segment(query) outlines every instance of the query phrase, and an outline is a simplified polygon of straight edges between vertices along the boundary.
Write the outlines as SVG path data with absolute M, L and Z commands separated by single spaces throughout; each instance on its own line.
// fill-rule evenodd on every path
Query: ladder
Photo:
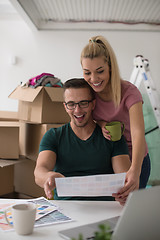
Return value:
M 144 134 L 147 134 L 157 129 L 158 128 L 160 128 L 160 109 L 158 105 L 159 101 L 157 90 L 151 77 L 149 67 L 149 63 L 148 59 L 144 59 L 142 55 L 137 55 L 134 59 L 133 64 L 134 62 L 134 68 L 131 75 L 130 80 L 131 84 L 132 83 L 138 88 L 140 87 L 141 83 L 144 84 L 145 89 L 148 95 L 152 108 L 157 122 L 157 126 L 152 129 L 146 133 Z

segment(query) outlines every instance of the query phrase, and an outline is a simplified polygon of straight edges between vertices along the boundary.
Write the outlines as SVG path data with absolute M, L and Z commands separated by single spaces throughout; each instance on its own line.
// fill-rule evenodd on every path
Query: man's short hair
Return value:
M 77 89 L 81 88 L 85 88 L 89 89 L 91 97 L 93 98 L 91 99 L 95 99 L 95 95 L 94 91 L 90 85 L 83 79 L 85 78 L 72 78 L 74 79 L 70 79 L 65 82 L 63 86 L 64 90 L 64 93 L 66 89 L 72 88 Z

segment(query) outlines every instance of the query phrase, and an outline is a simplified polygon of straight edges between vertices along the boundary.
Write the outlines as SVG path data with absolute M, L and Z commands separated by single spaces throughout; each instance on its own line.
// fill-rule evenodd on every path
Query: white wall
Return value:
M 133 59 L 138 53 L 149 59 L 151 74 L 158 89 L 160 91 L 159 71 L 160 41 L 160 32 L 143 32 L 109 31 L 31 31 L 23 20 L 4 20 L 0 19 L 0 100 L 0 110 L 17 111 L 17 107 L 18 105 L 16 100 L 8 99 L 8 96 L 11 92 L 21 81 L 25 82 L 30 78 L 44 72 L 52 73 L 63 81 L 63 82 L 72 77 L 82 77 L 82 72 L 79 59 L 82 48 L 86 45 L 90 37 L 96 35 L 103 35 L 108 39 L 116 53 L 122 77 L 129 80 L 133 67 Z M 17 64 L 13 65 L 10 62 L 10 58 L 15 56 L 17 57 Z

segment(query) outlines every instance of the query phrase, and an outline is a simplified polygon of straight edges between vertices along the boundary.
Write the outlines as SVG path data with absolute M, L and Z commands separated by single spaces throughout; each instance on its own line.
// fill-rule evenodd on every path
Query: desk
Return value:
M 7 239 L 16 240 L 61 240 L 63 239 L 59 236 L 58 231 L 69 228 L 75 227 L 77 226 L 95 222 L 119 215 L 120 215 L 121 212 L 123 208 L 118 202 L 102 201 L 58 201 L 52 200 L 53 203 L 60 207 L 61 211 L 75 220 L 75 221 L 67 223 L 64 223 L 47 226 L 34 228 L 34 231 L 32 235 L 22 236 L 16 234 L 15 231 L 9 232 L 0 232 L 0 239 L 3 240 L 9 240 Z M 5 203 L 3 202 L 8 201 L 8 199 L 0 199 L 0 203 Z

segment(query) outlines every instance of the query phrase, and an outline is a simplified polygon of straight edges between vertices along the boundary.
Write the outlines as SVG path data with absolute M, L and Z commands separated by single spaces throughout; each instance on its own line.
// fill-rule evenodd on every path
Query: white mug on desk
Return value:
M 6 209 L 5 216 L 6 220 L 8 224 L 14 228 L 17 234 L 22 235 L 27 235 L 32 233 L 33 231 L 35 221 L 36 213 L 36 205 L 33 203 L 20 203 L 22 204 L 17 204 L 12 206 L 11 208 L 12 214 L 13 226 L 11 223 L 8 219 L 7 216 L 7 211 Z

